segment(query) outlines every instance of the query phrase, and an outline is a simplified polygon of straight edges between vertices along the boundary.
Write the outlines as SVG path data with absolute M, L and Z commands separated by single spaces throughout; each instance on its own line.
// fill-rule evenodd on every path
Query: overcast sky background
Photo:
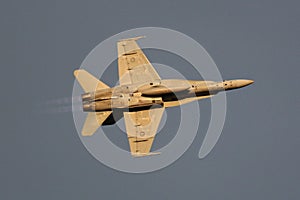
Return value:
M 274 199 L 300 199 L 300 163 L 299 102 L 300 20 L 299 1 L 240 1 L 236 0 L 220 1 L 138 1 L 10 1 L 1 1 L 0 11 L 1 95 L 0 184 L 0 199 L 145 199 Z M 200 130 L 193 144 L 183 156 L 169 167 L 149 174 L 129 174 L 116 171 L 105 166 L 92 157 L 82 144 L 76 132 L 71 112 L 42 112 L 58 104 L 44 105 L 50 100 L 59 100 L 58 105 L 69 106 L 74 82 L 73 70 L 79 67 L 86 55 L 99 43 L 110 36 L 129 29 L 147 26 L 155 26 L 173 29 L 184 33 L 196 40 L 205 48 L 217 64 L 224 79 L 239 78 L 247 78 L 255 80 L 254 84 L 242 90 L 230 92 L 227 96 L 227 117 L 221 138 L 211 153 L 203 160 L 198 160 L 198 152 L 204 136 L 205 124 Z M 147 55 L 151 61 L 159 62 L 179 68 L 184 63 L 179 59 L 166 59 L 173 55 L 149 50 Z M 204 122 L 209 119 L 209 101 L 202 101 L 200 105 Z M 104 79 L 111 85 L 116 79 L 116 65 L 106 73 L 113 77 Z M 155 140 L 155 148 L 162 146 L 169 139 L 161 136 L 161 140 Z M 111 136 L 112 140 L 120 141 L 117 136 Z

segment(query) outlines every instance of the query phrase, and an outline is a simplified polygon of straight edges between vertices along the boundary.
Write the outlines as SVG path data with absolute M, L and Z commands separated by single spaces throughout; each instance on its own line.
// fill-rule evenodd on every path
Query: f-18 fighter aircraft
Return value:
M 140 37 L 121 40 L 117 43 L 118 53 L 118 59 L 119 85 L 115 87 L 111 88 L 84 70 L 80 69 L 74 71 L 74 75 L 85 92 L 82 96 L 83 107 L 83 111 L 88 112 L 87 117 L 81 132 L 82 136 L 92 136 L 100 126 L 112 124 L 124 116 L 127 135 L 132 156 L 143 156 L 157 154 L 150 151 L 160 122 L 165 108 L 177 106 L 194 101 L 212 97 L 220 92 L 240 88 L 253 83 L 253 81 L 241 79 L 235 80 L 228 80 L 220 82 L 209 81 L 181 80 L 174 79 L 162 80 L 154 68 L 136 42 Z

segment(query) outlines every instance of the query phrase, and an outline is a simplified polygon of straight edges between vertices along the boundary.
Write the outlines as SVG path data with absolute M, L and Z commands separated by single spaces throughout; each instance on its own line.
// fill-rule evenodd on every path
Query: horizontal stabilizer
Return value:
M 105 112 L 89 112 L 87 116 L 86 120 L 82 129 L 82 136 L 89 136 L 93 135 L 106 119 L 112 112 L 113 111 L 107 111 Z

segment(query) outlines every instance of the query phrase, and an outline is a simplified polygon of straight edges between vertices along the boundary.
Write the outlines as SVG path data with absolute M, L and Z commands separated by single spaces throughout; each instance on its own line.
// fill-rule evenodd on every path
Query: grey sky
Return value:
M 300 175 L 298 171 L 300 165 L 299 111 L 299 64 L 300 60 L 299 53 L 299 3 L 295 1 L 197 1 L 189 3 L 181 1 L 38 1 L 3 1 L 0 10 L 1 35 L 0 40 L 1 62 L 1 124 L 2 128 L 0 143 L 1 168 L 0 177 L 0 199 L 7 199 L 125 199 L 268 199 L 299 199 Z M 90 155 L 82 144 L 76 132 L 71 112 L 48 114 L 41 111 L 42 105 L 49 100 L 61 100 L 60 105 L 68 105 L 74 83 L 73 70 L 79 67 L 86 55 L 101 41 L 114 34 L 132 28 L 146 26 L 160 26 L 180 31 L 197 40 L 209 53 L 216 63 L 224 79 L 239 78 L 247 78 L 255 80 L 254 84 L 247 88 L 227 93 L 227 117 L 221 138 L 209 156 L 202 160 L 198 160 L 198 153 L 209 116 L 210 101 L 200 102 L 203 125 L 191 147 L 182 157 L 169 167 L 153 173 L 143 174 L 128 174 L 115 171 L 103 165 Z M 179 59 L 173 62 L 168 59 L 171 55 L 150 50 L 147 55 L 151 61 L 181 67 L 185 62 Z M 160 147 L 171 138 L 160 136 L 162 143 L 157 139 L 154 148 Z M 126 148 L 126 143 L 121 143 L 116 134 L 109 137 Z M 108 72 L 114 79 L 104 78 L 105 83 L 117 79 L 116 74 Z M 179 110 L 170 110 L 176 114 Z

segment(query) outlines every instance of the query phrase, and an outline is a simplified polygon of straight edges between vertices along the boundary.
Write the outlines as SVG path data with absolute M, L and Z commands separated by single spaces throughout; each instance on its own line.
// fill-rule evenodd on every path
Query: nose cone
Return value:
M 249 85 L 255 82 L 252 80 L 242 79 L 240 80 L 236 80 L 236 87 L 244 87 Z

